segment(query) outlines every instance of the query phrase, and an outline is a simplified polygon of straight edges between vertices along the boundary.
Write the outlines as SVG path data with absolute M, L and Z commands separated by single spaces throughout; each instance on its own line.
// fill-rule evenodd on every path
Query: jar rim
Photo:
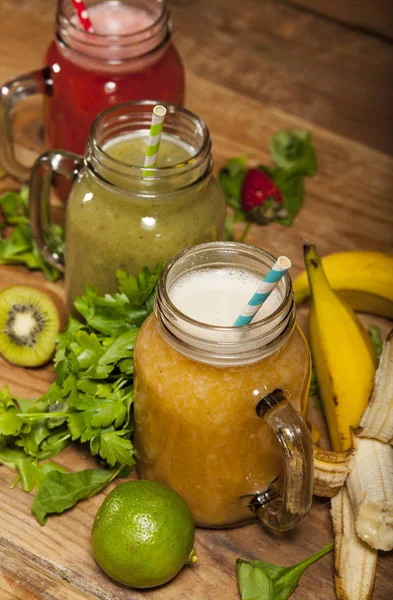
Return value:
M 247 244 L 236 242 L 219 242 L 211 242 L 187 248 L 170 260 L 166 265 L 159 280 L 166 279 L 168 273 L 175 263 L 191 252 L 204 252 L 209 249 L 217 249 L 223 246 L 229 250 L 236 250 L 240 253 L 252 252 L 266 258 L 271 262 L 272 267 L 277 259 L 272 254 L 258 247 Z M 286 291 L 285 295 L 277 308 L 272 313 L 241 327 L 242 332 L 248 332 L 253 331 L 263 324 L 268 325 L 274 322 L 281 311 L 286 308 L 291 299 L 292 291 L 292 285 L 289 273 L 287 272 L 282 279 L 285 284 Z M 203 329 L 210 331 L 216 330 L 223 332 L 229 332 L 239 328 L 232 326 L 213 325 L 199 321 L 190 317 L 178 309 L 171 300 L 166 286 L 162 286 L 161 291 L 167 303 L 174 313 L 191 325 L 197 325 Z
M 83 32 L 90 40 L 94 39 L 111 40 L 115 41 L 115 40 L 137 39 L 137 37 L 142 35 L 155 28 L 159 24 L 161 20 L 169 20 L 169 11 L 165 0 L 157 0 L 157 6 L 160 6 L 161 10 L 157 14 L 151 24 L 144 28 L 132 33 L 120 34 L 103 34 L 91 31 L 83 30 L 74 23 L 72 21 L 70 17 L 65 14 L 65 5 L 67 0 L 60 0 L 58 11 L 60 16 L 64 19 L 71 30 L 78 33 Z M 86 39 L 86 43 L 89 44 L 89 43 Z
M 105 170 L 118 174 L 120 170 L 124 178 L 134 178 L 147 180 L 151 182 L 158 182 L 172 176 L 177 176 L 195 169 L 199 169 L 202 162 L 209 158 L 211 153 L 211 143 L 209 130 L 204 122 L 192 112 L 184 108 L 165 102 L 147 99 L 147 100 L 130 101 L 110 107 L 101 112 L 94 120 L 91 127 L 87 146 L 98 162 L 105 162 Z M 135 131 L 148 131 L 153 108 L 158 104 L 165 106 L 167 113 L 167 118 L 176 117 L 192 124 L 202 140 L 200 147 L 186 160 L 172 165 L 160 167 L 147 167 L 140 165 L 133 165 L 113 157 L 104 148 L 104 144 L 98 139 L 100 128 L 104 127 L 105 122 L 117 117 L 125 123 L 125 119 L 133 115 L 137 118 L 143 117 L 147 119 L 145 128 L 136 129 Z M 146 107 L 147 111 L 133 110 Z M 150 171 L 147 177 L 145 171 Z M 164 124 L 164 134 L 166 133 Z
M 180 253 L 167 264 L 158 283 L 154 310 L 156 323 L 159 331 L 168 344 L 185 356 L 197 361 L 216 366 L 235 366 L 255 363 L 276 351 L 289 339 L 295 325 L 295 304 L 290 275 L 287 272 L 277 285 L 281 290 L 281 300 L 278 307 L 271 313 L 247 325 L 241 327 L 213 325 L 196 320 L 183 313 L 170 299 L 170 287 L 185 273 L 211 267 L 221 267 L 242 268 L 255 271 L 257 266 L 262 267 L 268 272 L 276 260 L 270 253 L 254 246 L 235 242 L 212 242 L 188 248 Z M 172 280 L 168 279 L 172 271 Z

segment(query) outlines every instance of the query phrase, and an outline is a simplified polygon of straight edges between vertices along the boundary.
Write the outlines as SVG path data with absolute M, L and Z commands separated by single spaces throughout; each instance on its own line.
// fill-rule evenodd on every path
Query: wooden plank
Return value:
M 27 556 L 23 555 L 19 547 L 14 547 L 6 540 L 4 546 L 0 539 L 0 597 L 5 600 L 9 598 L 13 600 L 41 600 L 44 596 L 46 600 L 89 600 L 95 598 L 89 594 L 85 594 L 61 578 L 51 574 L 39 567 L 34 560 L 30 560 Z
M 326 0 L 289 0 L 288 4 L 293 4 L 300 7 L 308 9 L 320 14 L 343 22 L 353 27 L 358 27 L 368 32 L 378 34 L 393 39 L 393 8 L 391 0 L 374 0 L 371 2 L 368 0 L 347 0 L 343 2 L 340 0 L 331 0 L 327 3 Z
M 174 0 L 172 10 L 178 46 L 188 70 L 211 82 L 216 82 L 290 113 L 389 153 L 393 153 L 393 85 L 388 76 L 393 70 L 393 44 L 350 30 L 346 27 L 300 11 L 284 3 L 271 0 L 213 0 Z M 223 98 L 223 112 L 227 107 L 227 102 Z M 188 92 L 187 103 L 191 99 Z
M 389 76 L 393 69 L 393 48 L 391 44 L 354 31 L 310 14 L 302 14 L 298 9 L 274 0 L 197 0 L 169 0 L 174 22 L 175 41 L 188 71 L 275 107 L 389 153 L 393 154 L 393 82 Z M 0 64 L 0 82 L 26 71 L 42 66 L 45 50 L 52 35 L 55 4 L 44 0 L 33 0 L 15 3 L 11 0 L 0 0 L 2 23 L 2 34 L 0 38 L 0 55 L 7 58 Z M 186 103 L 191 101 L 189 88 Z M 225 96 L 220 100 L 226 105 Z

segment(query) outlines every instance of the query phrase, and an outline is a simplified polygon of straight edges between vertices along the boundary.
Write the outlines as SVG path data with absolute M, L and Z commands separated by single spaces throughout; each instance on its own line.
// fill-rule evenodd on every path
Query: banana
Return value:
M 326 450 L 314 445 L 314 485 L 313 492 L 315 496 L 330 497 L 334 497 L 339 491 L 344 484 L 350 470 L 351 462 L 351 458 L 353 454 L 353 450 L 348 450 L 344 452 L 333 452 Z
M 361 539 L 369 544 L 373 549 L 388 551 L 393 550 L 393 450 L 389 445 L 379 441 L 365 438 L 355 438 L 355 452 L 352 459 L 351 468 L 346 483 L 355 517 L 357 534 Z
M 368 405 L 362 417 L 360 424 L 360 429 L 356 432 L 360 437 L 374 438 L 386 443 L 393 444 L 393 330 L 391 330 L 384 343 L 378 369 L 375 378 L 372 394 Z
M 347 490 L 344 486 L 331 502 L 331 511 L 335 536 L 335 581 L 338 600 L 371 600 L 373 589 L 377 558 L 377 551 L 371 548 L 358 537 L 355 528 L 355 519 Z
M 349 449 L 352 444 L 351 428 L 357 427 L 368 402 L 372 386 L 376 365 L 375 353 L 367 335 L 352 309 L 336 295 L 330 286 L 324 271 L 321 260 L 312 245 L 304 245 L 306 267 L 312 293 L 312 298 L 309 314 L 310 345 L 324 411 L 328 426 L 333 450 L 340 451 Z
M 356 311 L 376 314 L 393 320 L 393 256 L 382 252 L 362 251 L 349 251 L 329 255 L 322 259 L 324 269 L 329 282 L 334 291 L 338 294 Z M 300 305 L 309 298 L 310 292 L 306 271 L 303 271 L 293 282 L 296 304 Z

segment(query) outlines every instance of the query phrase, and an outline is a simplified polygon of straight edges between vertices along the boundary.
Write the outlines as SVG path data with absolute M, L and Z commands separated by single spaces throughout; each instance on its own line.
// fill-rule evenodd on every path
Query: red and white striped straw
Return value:
M 83 0 L 72 0 L 73 5 L 78 15 L 81 24 L 85 31 L 92 33 L 94 30 L 91 22 L 89 18 L 88 12 L 84 3 Z

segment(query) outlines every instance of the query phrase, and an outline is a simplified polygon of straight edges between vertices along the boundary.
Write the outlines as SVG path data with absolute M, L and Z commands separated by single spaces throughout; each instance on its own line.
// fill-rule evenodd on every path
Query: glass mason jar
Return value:
M 59 148 L 81 154 L 84 150 L 92 122 L 98 113 L 111 106 L 128 101 L 150 98 L 182 105 L 184 98 L 184 70 L 179 56 L 171 41 L 171 25 L 169 12 L 164 0 L 123 0 L 119 2 L 111 0 L 84 0 L 95 27 L 95 32 L 87 32 L 81 29 L 71 0 L 59 0 L 56 14 L 55 37 L 46 54 L 46 68 L 23 75 L 5 83 L 0 89 L 0 163 L 9 174 L 22 181 L 27 181 L 31 171 L 16 159 L 13 135 L 12 115 L 15 105 L 25 97 L 36 94 L 44 94 L 44 134 L 47 148 Z
M 49 188 L 55 173 L 67 176 L 74 181 L 67 204 L 66 223 L 66 288 L 68 305 L 70 309 L 76 297 L 82 294 L 87 283 L 99 288 L 101 294 L 116 292 L 116 270 L 120 268 L 135 275 L 144 266 L 153 267 L 161 260 L 167 261 L 181 250 L 193 244 L 222 239 L 224 234 L 225 202 L 222 190 L 212 174 L 213 163 L 209 130 L 199 118 L 187 110 L 166 104 L 167 111 L 159 155 L 162 166 L 146 169 L 142 167 L 153 107 L 157 104 L 151 100 L 118 105 L 101 113 L 93 123 L 84 158 L 59 150 L 55 150 L 42 155 L 33 166 L 30 189 L 30 218 L 34 239 L 49 262 L 63 270 L 58 255 L 50 251 L 46 237 L 49 221 Z
M 166 267 L 159 281 L 154 312 L 144 323 L 138 336 L 135 351 L 135 398 L 134 402 L 135 444 L 138 474 L 141 478 L 157 480 L 173 488 L 185 499 L 198 525 L 206 527 L 227 527 L 244 523 L 258 515 L 267 526 L 278 531 L 294 528 L 307 513 L 311 505 L 313 484 L 313 444 L 305 421 L 310 375 L 310 357 L 307 343 L 300 329 L 295 323 L 295 307 L 290 276 L 286 274 L 278 285 L 280 304 L 272 314 L 241 328 L 208 325 L 190 318 L 176 307 L 171 300 L 170 287 L 184 274 L 208 268 L 242 268 L 264 276 L 274 264 L 275 258 L 258 248 L 238 243 L 216 242 L 187 249 L 174 258 Z

